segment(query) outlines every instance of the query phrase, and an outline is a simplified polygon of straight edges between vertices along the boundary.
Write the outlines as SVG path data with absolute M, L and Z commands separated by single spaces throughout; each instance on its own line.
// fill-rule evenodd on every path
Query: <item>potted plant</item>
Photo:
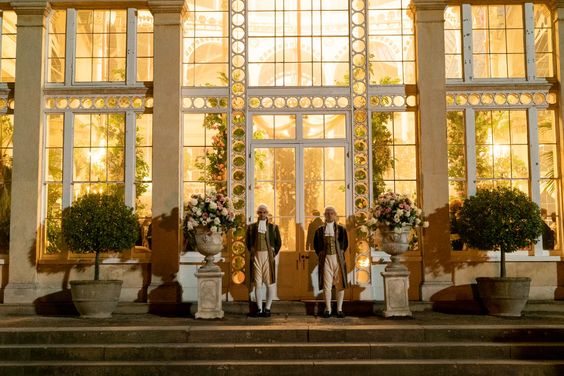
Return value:
M 428 227 L 428 222 L 423 220 L 423 213 L 407 195 L 391 192 L 387 192 L 379 195 L 372 213 L 372 217 L 368 222 L 368 226 L 372 232 L 377 228 L 382 236 L 382 247 L 385 252 L 391 255 L 392 262 L 386 267 L 386 271 L 401 271 L 406 270 L 406 267 L 400 264 L 399 259 L 401 254 L 405 253 L 409 249 L 410 243 L 410 235 L 413 229 L 417 227 Z
M 473 196 L 465 200 L 458 215 L 459 233 L 462 240 L 470 247 L 485 250 L 501 251 L 499 278 L 476 278 L 478 285 L 478 293 L 490 315 L 509 316 L 520 316 L 522 310 L 527 302 L 531 279 L 526 277 L 506 277 L 506 253 L 516 251 L 536 243 L 542 232 L 543 224 L 538 206 L 534 203 L 522 192 L 516 189 L 501 187 L 493 189 L 481 189 Z
M 119 196 L 108 194 L 86 194 L 77 200 L 69 207 L 64 210 L 62 216 L 62 234 L 64 242 L 71 251 L 77 253 L 95 253 L 94 274 L 94 280 L 85 280 L 71 281 L 71 292 L 74 305 L 82 316 L 97 318 L 110 317 L 118 302 L 122 284 L 122 280 L 99 280 L 99 274 L 100 254 L 104 252 L 119 252 L 133 247 L 138 235 L 138 223 L 132 208 L 128 207 Z
M 216 270 L 219 268 L 213 263 L 214 256 L 222 250 L 223 246 L 223 236 L 226 231 L 237 226 L 237 220 L 233 208 L 233 204 L 230 198 L 221 193 L 213 192 L 205 196 L 198 194 L 192 195 L 185 208 L 185 217 L 183 223 L 184 235 L 187 240 L 194 239 L 196 248 L 201 254 L 205 256 L 206 263 L 201 270 Z

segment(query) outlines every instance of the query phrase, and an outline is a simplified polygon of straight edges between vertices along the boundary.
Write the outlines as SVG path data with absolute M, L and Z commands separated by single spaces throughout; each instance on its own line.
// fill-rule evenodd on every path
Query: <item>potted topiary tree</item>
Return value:
M 62 215 L 62 235 L 65 243 L 72 252 L 79 253 L 95 253 L 94 274 L 94 280 L 83 280 L 71 281 L 71 292 L 74 305 L 82 316 L 96 318 L 110 317 L 118 302 L 122 284 L 122 280 L 99 280 L 100 253 L 112 251 L 119 252 L 133 247 L 138 235 L 138 224 L 132 208 L 128 207 L 119 196 L 110 194 L 87 194 L 75 201 L 72 206 L 65 209 Z
M 500 278 L 476 278 L 478 285 L 478 293 L 489 314 L 501 316 L 520 316 L 528 298 L 531 279 L 527 277 L 507 277 L 505 261 L 507 252 L 513 252 L 536 243 L 542 232 L 542 223 L 539 207 L 534 203 L 520 190 L 503 187 L 492 189 L 481 189 L 473 196 L 465 200 L 458 214 L 458 228 L 461 239 L 470 247 L 485 250 L 501 251 L 500 268 Z

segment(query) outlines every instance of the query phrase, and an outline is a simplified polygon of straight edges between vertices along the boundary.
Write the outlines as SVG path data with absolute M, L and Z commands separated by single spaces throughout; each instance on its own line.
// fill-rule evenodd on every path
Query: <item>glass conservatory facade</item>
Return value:
M 274 222 L 280 226 L 283 245 L 278 261 L 278 298 L 282 300 L 316 299 L 316 256 L 311 254 L 312 229 L 326 205 L 334 205 L 349 234 L 347 299 L 355 300 L 383 300 L 382 273 L 387 257 L 367 235 L 364 225 L 376 196 L 388 190 L 411 195 L 426 212 L 431 227 L 418 232 L 403 261 L 411 270 L 409 296 L 414 300 L 471 299 L 474 277 L 497 274 L 497 254 L 464 248 L 451 228 L 451 217 L 462 200 L 482 187 L 509 186 L 522 190 L 541 207 L 546 226 L 542 242 L 509 256 L 508 273 L 532 277 L 531 299 L 563 298 L 561 164 L 562 110 L 560 42 L 564 42 L 564 4 L 557 2 L 507 1 L 378 0 L 140 0 L 106 1 L 16 1 L 0 3 L 0 144 L 3 149 L 0 189 L 0 269 L 5 302 L 29 302 L 67 288 L 68 279 L 91 274 L 92 258 L 64 250 L 60 233 L 61 211 L 87 192 L 115 192 L 136 211 L 141 228 L 135 249 L 103 259 L 102 276 L 125 280 L 121 300 L 166 303 L 196 300 L 196 270 L 203 258 L 185 243 L 182 231 L 183 206 L 192 193 L 224 192 L 233 198 L 236 212 L 252 223 L 258 203 L 267 203 Z M 224 297 L 228 300 L 247 300 L 248 258 L 242 228 L 229 236 L 219 264 L 222 268 Z

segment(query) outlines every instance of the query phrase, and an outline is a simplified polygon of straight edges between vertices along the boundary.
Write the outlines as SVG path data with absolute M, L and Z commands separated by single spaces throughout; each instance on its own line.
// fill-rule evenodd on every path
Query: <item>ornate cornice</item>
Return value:
M 184 0 L 148 0 L 147 2 L 149 10 L 154 14 L 157 13 L 179 13 L 181 14 L 186 11 L 186 4 Z
M 410 6 L 413 11 L 421 11 L 440 10 L 444 11 L 445 7 L 446 9 L 447 1 L 445 0 L 412 0 L 411 4 Z
M 18 15 L 33 15 L 46 16 L 49 12 L 51 8 L 49 1 L 43 0 L 16 0 L 11 2 L 11 5 Z

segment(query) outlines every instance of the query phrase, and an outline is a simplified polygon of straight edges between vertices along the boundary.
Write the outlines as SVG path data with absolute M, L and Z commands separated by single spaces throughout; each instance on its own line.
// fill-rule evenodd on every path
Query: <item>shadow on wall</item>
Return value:
M 152 219 L 152 259 L 150 271 L 151 279 L 151 283 L 159 284 L 152 287 L 147 297 L 149 304 L 149 312 L 152 313 L 166 315 L 174 315 L 178 313 L 182 295 L 182 287 L 176 279 L 177 274 L 179 270 L 180 244 L 178 234 L 181 229 L 180 223 L 179 208 L 174 208 L 169 215 L 163 214 Z
M 422 253 L 423 259 L 423 275 L 427 275 L 438 276 L 442 274 L 450 274 L 454 277 L 453 273 L 464 268 L 480 264 L 487 260 L 487 254 L 481 252 L 473 256 L 472 259 L 465 259 L 453 260 L 451 248 L 447 252 L 438 245 L 448 243 L 450 248 L 450 226 L 433 226 L 433 223 L 439 223 L 445 221 L 450 221 L 449 216 L 449 207 L 448 204 L 425 216 L 430 223 L 430 227 L 422 230 L 424 232 Z M 484 311 L 477 300 L 477 292 L 475 284 L 467 284 L 465 285 L 452 286 L 435 293 L 431 298 L 434 309 L 445 312 L 449 311 L 453 313 L 476 313 Z M 447 243 L 445 239 L 449 239 Z
M 564 300 L 564 262 L 558 262 L 557 265 L 557 287 L 555 291 L 555 300 Z

